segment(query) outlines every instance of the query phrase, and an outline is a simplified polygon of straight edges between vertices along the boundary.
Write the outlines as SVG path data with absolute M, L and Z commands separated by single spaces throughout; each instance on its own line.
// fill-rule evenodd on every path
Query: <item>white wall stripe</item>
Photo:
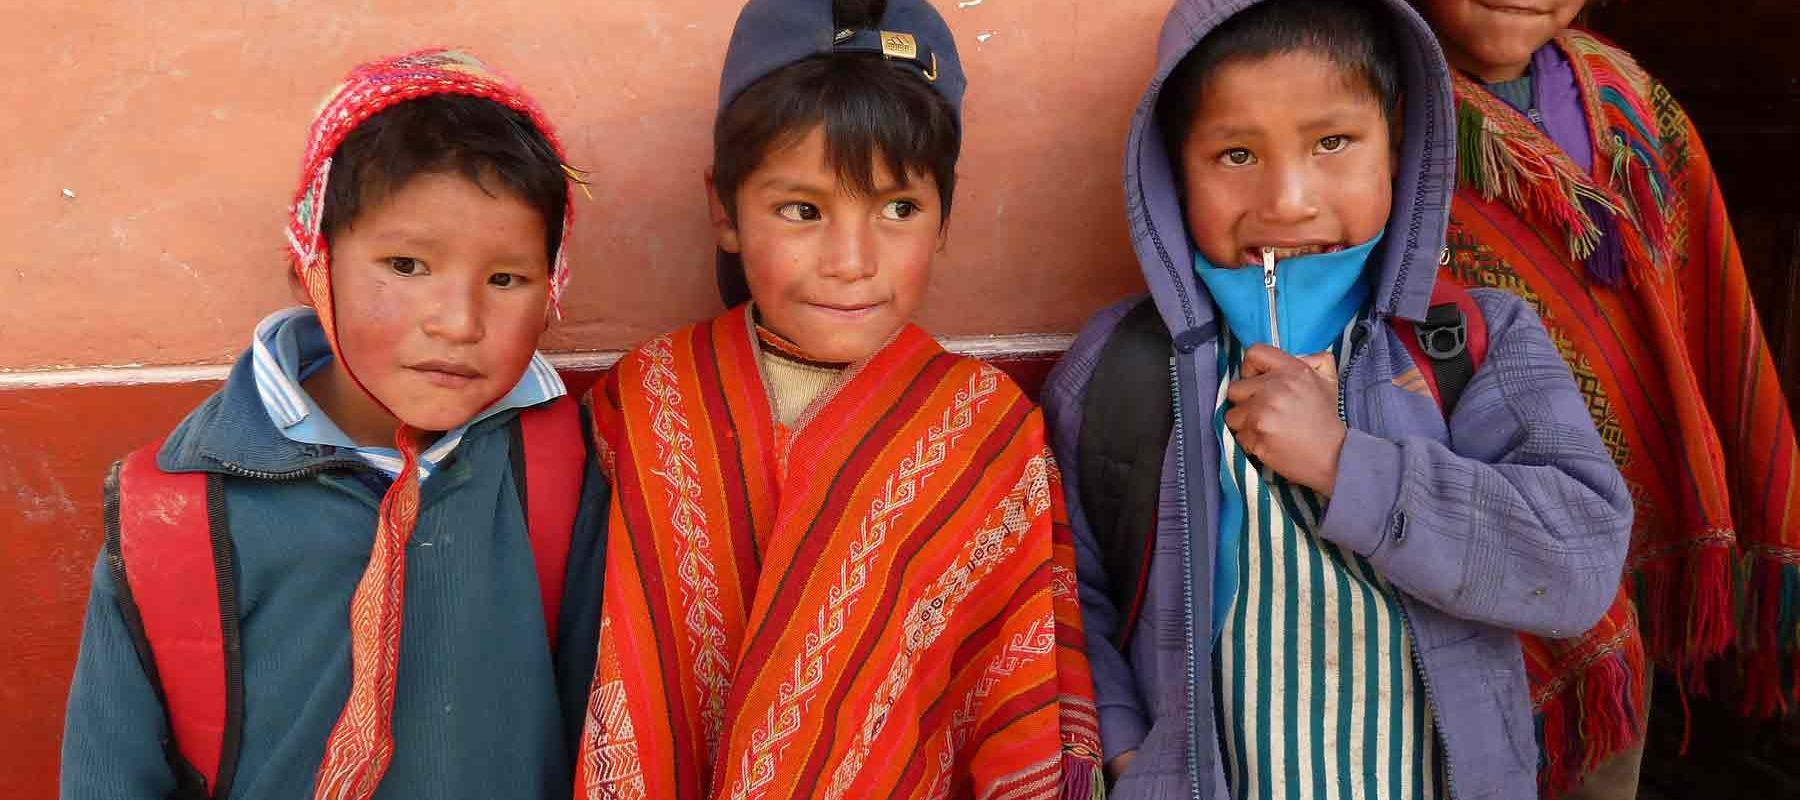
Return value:
M 58 368 L 35 370 L 0 370 L 0 389 L 44 389 L 86 386 L 119 386 L 221 382 L 232 367 L 228 364 L 164 366 L 125 364 Z M 1068 348 L 1074 339 L 1074 334 L 1020 334 L 1011 335 L 963 337 L 940 337 L 939 342 L 950 352 L 986 359 L 1002 359 L 1056 356 Z M 616 362 L 625 351 L 548 352 L 545 357 L 556 369 L 580 371 L 604 369 Z

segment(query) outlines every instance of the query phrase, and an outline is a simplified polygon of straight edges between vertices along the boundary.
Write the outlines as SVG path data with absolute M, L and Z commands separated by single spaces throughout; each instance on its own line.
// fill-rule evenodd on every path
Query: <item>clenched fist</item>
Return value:
M 1295 357 L 1270 346 L 1257 343 L 1245 353 L 1239 378 L 1230 384 L 1225 398 L 1232 404 L 1224 419 L 1243 450 L 1288 480 L 1327 496 L 1332 495 L 1337 474 L 1337 463 L 1347 431 L 1338 414 L 1338 374 L 1334 356 L 1328 353 Z

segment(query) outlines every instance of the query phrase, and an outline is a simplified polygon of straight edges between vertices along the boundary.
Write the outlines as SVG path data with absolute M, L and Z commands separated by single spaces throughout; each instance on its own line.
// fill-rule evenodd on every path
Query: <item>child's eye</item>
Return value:
M 1246 148 L 1231 148 L 1221 153 L 1217 158 L 1218 162 L 1227 166 L 1239 167 L 1253 164 L 1256 160 L 1254 154 Z
M 1338 152 L 1346 148 L 1350 141 L 1348 136 L 1342 135 L 1331 135 L 1323 138 L 1319 140 L 1318 145 L 1320 151 L 1326 153 L 1333 153 Z
M 883 217 L 890 220 L 903 221 L 919 213 L 920 209 L 916 202 L 909 200 L 896 200 L 888 203 L 883 207 L 882 212 Z
M 498 273 L 489 277 L 488 284 L 501 288 L 511 288 L 525 285 L 528 281 L 526 277 L 522 275 L 510 273 Z
M 394 273 L 403 276 L 412 276 L 424 274 L 425 268 L 422 262 L 416 259 L 408 257 L 394 257 L 385 259 L 389 267 Z
M 778 208 L 776 213 L 783 218 L 792 222 L 806 222 L 820 220 L 822 216 L 817 206 L 809 203 L 796 202 L 782 205 Z

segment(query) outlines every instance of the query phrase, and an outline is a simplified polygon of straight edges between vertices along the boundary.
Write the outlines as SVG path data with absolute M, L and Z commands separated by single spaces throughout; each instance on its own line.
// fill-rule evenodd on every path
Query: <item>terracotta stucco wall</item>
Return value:
M 419 3 L 366 0 L 216 2 L 212 0 L 79 0 L 44 4 L 11 3 L 0 31 L 1 171 L 9 192 L 0 213 L 0 371 L 101 365 L 226 363 L 260 316 L 286 303 L 281 226 L 311 112 L 352 64 L 376 55 L 433 44 L 465 45 L 533 89 L 561 128 L 575 162 L 593 172 L 593 200 L 581 200 L 573 249 L 577 273 L 567 318 L 546 343 L 554 350 L 614 349 L 716 309 L 700 171 L 707 164 L 717 73 L 738 5 L 730 0 L 562 0 Z M 940 6 L 957 34 L 971 83 L 956 213 L 923 321 L 941 335 L 1075 330 L 1086 314 L 1137 284 L 1128 253 L 1118 172 L 1127 117 L 1149 68 L 1155 31 L 1168 0 L 941 0 Z

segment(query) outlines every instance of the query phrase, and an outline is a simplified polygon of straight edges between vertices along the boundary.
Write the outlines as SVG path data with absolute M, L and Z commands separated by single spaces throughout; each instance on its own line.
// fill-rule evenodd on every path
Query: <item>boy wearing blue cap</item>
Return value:
M 1097 788 L 1098 740 L 1059 482 L 1040 415 L 1016 385 L 989 365 L 947 353 L 910 321 L 923 296 L 952 202 L 964 82 L 954 41 L 940 16 L 924 0 L 751 0 L 738 19 L 724 69 L 709 188 L 722 293 L 732 309 L 713 319 L 655 339 L 629 354 L 594 391 L 595 430 L 604 470 L 618 488 L 610 522 L 600 646 L 578 766 L 579 797 L 1092 797 Z

